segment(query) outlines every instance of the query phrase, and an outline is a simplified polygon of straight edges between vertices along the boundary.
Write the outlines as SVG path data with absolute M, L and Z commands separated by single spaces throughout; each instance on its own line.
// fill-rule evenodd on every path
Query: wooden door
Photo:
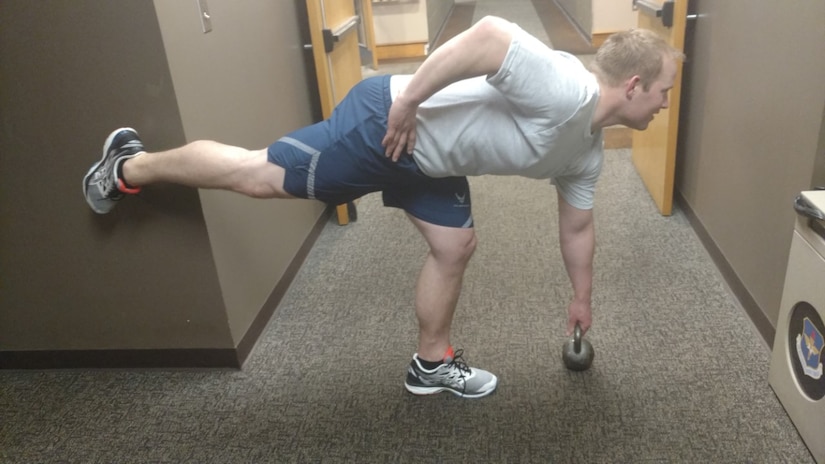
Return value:
M 367 32 L 368 37 L 372 37 L 372 13 L 370 0 L 366 0 L 360 9 L 360 17 L 356 12 L 355 0 L 306 0 L 314 62 L 315 64 L 323 119 L 328 118 L 337 104 L 343 99 L 352 87 L 362 79 L 361 62 L 358 35 L 359 23 Z M 336 209 L 339 224 L 344 225 L 349 222 L 348 205 L 339 205 Z
M 682 65 L 680 61 L 674 86 L 669 95 L 669 108 L 661 110 L 645 131 L 634 131 L 632 143 L 632 160 L 647 189 L 662 215 L 670 215 L 672 211 L 676 150 L 679 120 L 679 112 L 682 76 Z M 661 2 L 661 0 L 634 0 L 634 6 L 638 11 L 638 27 L 654 31 L 666 40 L 671 46 L 684 51 L 684 41 L 687 16 L 687 0 L 678 0 Z

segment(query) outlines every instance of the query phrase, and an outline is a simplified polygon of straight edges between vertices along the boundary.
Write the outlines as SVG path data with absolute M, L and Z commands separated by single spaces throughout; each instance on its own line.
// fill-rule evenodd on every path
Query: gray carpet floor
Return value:
M 569 373 L 559 360 L 570 288 L 557 245 L 555 192 L 547 182 L 517 178 L 485 177 L 470 179 L 479 245 L 467 274 L 452 333 L 454 346 L 465 349 L 469 363 L 495 372 L 501 381 L 497 393 L 481 400 L 466 400 L 445 394 L 420 399 L 402 389 L 406 366 L 417 342 L 412 289 L 427 248 L 401 211 L 382 207 L 379 193 L 358 202 L 359 220 L 343 228 L 329 222 L 242 370 L 85 370 L 0 372 L 0 463 L 143 463 L 383 462 L 666 463 L 807 463 L 814 462 L 767 383 L 769 349 L 731 295 L 681 211 L 664 218 L 657 213 L 634 170 L 627 150 L 610 150 L 597 193 L 596 219 L 597 241 L 593 329 L 587 334 L 597 351 L 593 368 L 583 373 Z M 524 15 L 529 25 L 530 1 L 495 2 L 478 0 L 475 14 Z

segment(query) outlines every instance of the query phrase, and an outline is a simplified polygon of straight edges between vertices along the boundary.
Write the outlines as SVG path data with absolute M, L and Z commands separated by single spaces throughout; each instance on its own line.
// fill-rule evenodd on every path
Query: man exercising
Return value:
M 673 86 L 681 53 L 647 30 L 633 30 L 612 35 L 597 52 L 592 71 L 588 71 L 574 56 L 550 49 L 517 26 L 501 18 L 486 17 L 436 50 L 413 75 L 377 76 L 358 83 L 327 120 L 289 133 L 266 148 L 254 151 L 203 140 L 164 152 L 146 152 L 136 131 L 126 128 L 114 131 L 105 142 L 102 159 L 93 165 L 82 181 L 87 204 L 98 214 L 108 213 L 123 196 L 138 193 L 143 186 L 160 182 L 172 182 L 193 187 L 231 190 L 255 198 L 309 198 L 337 205 L 380 190 L 385 205 L 403 209 L 430 248 L 417 282 L 415 308 L 419 326 L 418 347 L 408 369 L 405 386 L 412 394 L 432 394 L 444 391 L 475 399 L 494 392 L 498 378 L 489 372 L 468 366 L 450 344 L 450 330 L 465 270 L 476 246 L 467 176 L 489 174 L 551 179 L 558 192 L 560 246 L 574 296 L 568 307 L 568 334 L 578 322 L 585 332 L 591 325 L 592 266 L 595 242 L 592 208 L 596 182 L 601 170 L 603 154 L 602 128 L 619 124 L 643 131 L 659 110 L 668 106 L 668 92 Z

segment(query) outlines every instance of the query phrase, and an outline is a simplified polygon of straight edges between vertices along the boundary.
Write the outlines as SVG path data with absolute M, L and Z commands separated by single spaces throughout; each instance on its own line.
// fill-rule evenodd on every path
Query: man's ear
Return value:
M 633 97 L 637 90 L 641 85 L 641 79 L 639 75 L 635 75 L 627 80 L 625 84 L 625 96 L 629 101 Z M 642 91 L 639 88 L 638 91 Z

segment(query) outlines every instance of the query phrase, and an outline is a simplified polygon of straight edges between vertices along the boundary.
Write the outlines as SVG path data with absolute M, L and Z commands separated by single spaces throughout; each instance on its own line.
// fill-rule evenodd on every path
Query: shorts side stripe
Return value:
M 289 137 L 283 137 L 277 141 L 291 145 L 308 154 L 312 156 L 307 179 L 307 195 L 308 199 L 315 199 L 315 193 L 314 189 L 315 185 L 315 174 L 317 165 L 321 152 L 296 139 Z
M 317 164 L 320 156 L 320 152 L 315 152 L 312 156 L 308 173 L 307 184 L 307 194 L 309 199 L 316 199 L 315 194 L 315 176 Z
M 291 137 L 282 137 L 277 141 L 280 142 L 286 143 L 295 147 L 308 154 L 313 155 L 321 153 L 312 147 L 311 147 L 300 141 Z

